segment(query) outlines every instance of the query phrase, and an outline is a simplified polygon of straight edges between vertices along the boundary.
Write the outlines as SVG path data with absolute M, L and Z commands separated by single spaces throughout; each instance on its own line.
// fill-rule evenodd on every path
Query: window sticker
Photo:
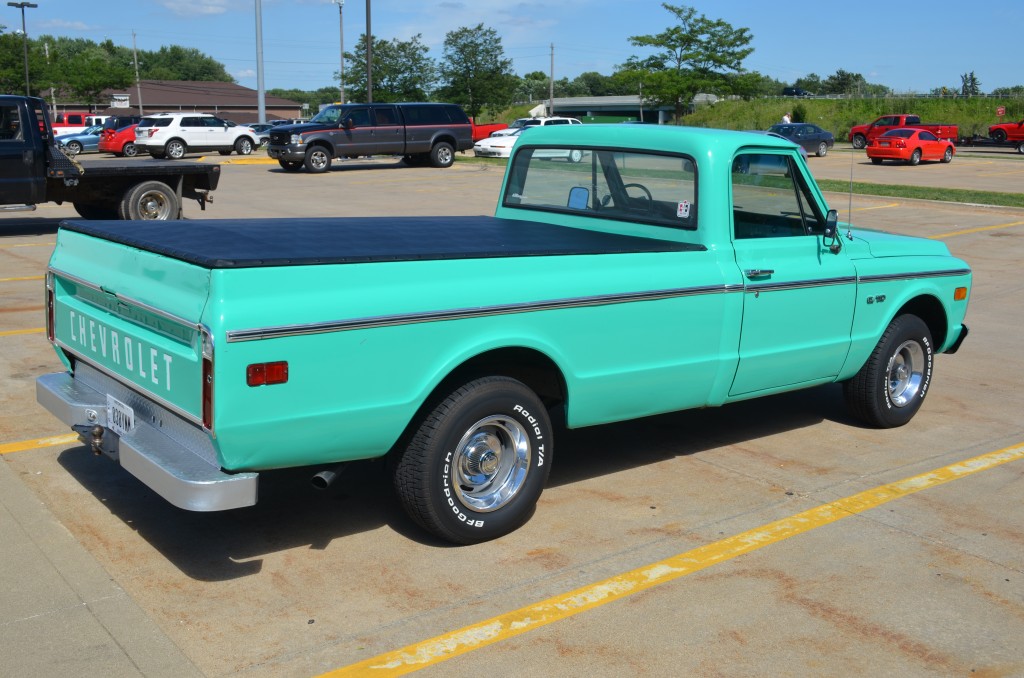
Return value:
M 678 202 L 677 209 L 677 217 L 685 219 L 689 217 L 690 209 L 690 201 L 685 200 Z

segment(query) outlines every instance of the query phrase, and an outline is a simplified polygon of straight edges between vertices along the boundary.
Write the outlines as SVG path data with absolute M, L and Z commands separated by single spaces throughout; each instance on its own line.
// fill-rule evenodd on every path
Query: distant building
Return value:
M 139 109 L 140 89 L 143 114 L 162 112 L 195 111 L 215 114 L 219 117 L 241 123 L 258 122 L 258 91 L 232 83 L 207 81 L 142 80 L 137 88 L 134 84 L 126 88 L 106 90 L 102 96 L 111 103 L 108 108 L 96 107 L 93 113 L 109 115 L 123 115 L 138 114 Z M 267 95 L 265 99 L 266 120 L 273 120 L 309 117 L 310 113 L 299 102 Z M 68 104 L 59 106 L 61 110 L 84 110 L 87 106 Z

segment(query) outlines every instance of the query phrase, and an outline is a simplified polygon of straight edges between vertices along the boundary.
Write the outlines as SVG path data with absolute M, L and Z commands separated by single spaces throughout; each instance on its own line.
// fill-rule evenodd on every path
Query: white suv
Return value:
M 508 128 L 495 131 L 490 136 L 495 137 L 506 136 L 514 133 L 519 129 L 532 126 L 557 125 L 577 125 L 582 124 L 581 121 L 575 118 L 554 116 L 552 117 L 526 118 L 520 118 L 512 122 Z
M 135 143 L 140 153 L 147 152 L 155 158 L 167 158 L 178 159 L 192 151 L 218 151 L 223 155 L 229 155 L 233 150 L 240 155 L 249 155 L 257 146 L 257 134 L 248 127 L 231 123 L 210 114 L 174 112 L 146 115 L 137 125 Z

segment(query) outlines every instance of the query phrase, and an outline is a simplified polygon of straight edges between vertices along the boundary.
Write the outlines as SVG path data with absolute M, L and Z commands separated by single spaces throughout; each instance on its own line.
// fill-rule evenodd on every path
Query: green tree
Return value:
M 505 58 L 500 37 L 494 29 L 486 28 L 482 23 L 472 28 L 464 27 L 447 33 L 445 38 L 440 73 L 442 84 L 438 94 L 445 100 L 462 104 L 469 115 L 475 117 L 485 106 L 497 109 L 509 105 L 515 95 L 518 78 L 513 74 L 511 59 Z
M 814 73 L 810 73 L 805 76 L 799 78 L 793 83 L 793 87 L 803 89 L 806 91 L 817 94 L 824 92 L 824 86 L 820 76 Z
M 1024 85 L 1017 85 L 1010 87 L 1002 87 L 994 89 L 991 94 L 994 96 L 1005 97 L 1020 97 L 1024 96 Z
M 373 37 L 373 97 L 375 102 L 420 101 L 429 99 L 437 82 L 437 63 L 428 56 L 429 48 L 421 42 L 422 35 L 418 34 L 410 40 L 402 41 L 397 39 L 389 41 Z M 346 100 L 351 101 L 367 101 L 366 35 L 362 34 L 354 51 L 345 53 L 346 66 Z M 340 81 L 340 71 L 336 71 L 335 79 Z
M 655 35 L 631 36 L 629 40 L 634 47 L 647 47 L 656 50 L 654 55 L 646 58 L 632 57 L 627 61 L 626 70 L 642 71 L 644 100 L 657 105 L 674 105 L 678 122 L 696 94 L 700 92 L 730 93 L 734 84 L 728 76 L 743 72 L 742 61 L 754 51 L 749 46 L 752 36 L 747 28 L 736 28 L 721 19 L 709 19 L 692 7 L 662 3 L 662 7 L 671 13 L 678 23 Z
M 267 90 L 267 94 L 271 96 L 283 98 L 302 103 L 308 104 L 311 115 L 315 114 L 319 110 L 321 105 L 333 103 L 338 101 L 339 91 L 337 87 L 331 86 L 327 86 L 311 91 L 295 89 L 282 89 L 278 88 Z
M 145 51 L 139 53 L 141 79 L 236 82 L 234 78 L 228 73 L 223 65 L 195 48 L 189 48 L 173 45 L 161 47 L 157 52 Z
M 981 86 L 980 82 L 973 71 L 972 72 L 961 74 L 961 85 L 960 92 L 962 96 L 977 96 L 981 94 Z

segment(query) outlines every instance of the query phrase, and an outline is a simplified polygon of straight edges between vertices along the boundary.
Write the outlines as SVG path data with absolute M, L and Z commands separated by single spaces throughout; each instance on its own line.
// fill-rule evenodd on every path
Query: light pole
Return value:
M 7 2 L 8 6 L 19 8 L 21 9 L 24 62 L 25 78 L 26 96 L 30 96 L 29 83 L 29 71 L 27 41 L 27 34 L 25 16 L 25 8 L 37 8 L 38 4 L 27 2 Z
M 345 0 L 331 0 L 333 4 L 337 4 L 339 11 L 339 24 L 340 46 L 340 103 L 345 104 L 345 77 L 344 54 L 344 36 L 343 13 L 343 8 Z

